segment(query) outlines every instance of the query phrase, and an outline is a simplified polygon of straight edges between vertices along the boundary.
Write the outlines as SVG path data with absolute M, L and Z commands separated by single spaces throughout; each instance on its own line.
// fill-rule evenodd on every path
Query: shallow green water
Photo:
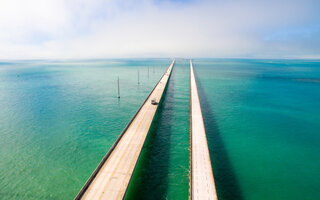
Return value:
M 171 60 L 93 60 L 89 61 L 54 61 L 0 62 L 0 199 L 72 199 L 80 189 L 169 65 Z M 255 200 L 299 199 L 314 200 L 320 199 L 320 167 L 320 61 L 254 60 L 195 59 L 194 65 L 218 194 L 220 200 L 242 199 Z M 126 199 L 188 199 L 189 140 L 189 63 L 178 59 L 156 119 L 145 144 L 127 194 Z M 120 74 L 121 99 L 117 99 L 117 87 L 116 82 Z M 140 86 L 137 79 L 138 69 L 140 74 Z
M 0 195 L 0 199 L 73 199 L 102 158 L 108 150 L 169 65 L 171 60 L 112 60 L 105 61 L 59 62 L 48 62 L 40 61 L 0 63 Z M 117 99 L 117 87 L 116 83 L 118 74 L 120 76 L 121 100 Z M 140 85 L 138 86 L 137 80 L 138 68 L 140 75 Z
M 177 60 L 174 68 L 164 96 L 151 130 L 148 134 L 148 136 L 140 157 L 127 193 L 126 199 L 188 199 L 189 174 L 189 135 L 190 97 L 190 86 L 189 65 L 188 61 L 183 61 Z
M 194 64 L 197 75 L 199 92 L 206 128 L 218 193 L 220 199 L 274 200 L 293 199 L 315 200 L 320 199 L 320 114 L 320 61 L 272 60 L 219 60 L 195 60 Z

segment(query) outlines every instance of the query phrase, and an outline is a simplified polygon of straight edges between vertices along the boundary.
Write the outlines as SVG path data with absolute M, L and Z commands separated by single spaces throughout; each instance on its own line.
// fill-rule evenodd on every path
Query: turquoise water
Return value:
M 195 60 L 194 65 L 197 76 L 200 97 L 211 155 L 219 199 L 273 200 L 294 199 L 315 200 L 320 199 L 320 114 L 320 61 L 288 60 L 227 60 L 221 59 L 207 60 Z
M 73 199 L 113 143 L 170 64 L 171 60 L 98 60 L 94 61 L 70 61 L 66 62 L 44 61 L 14 62 L 0 63 L 0 195 L 0 199 Z M 117 75 L 120 75 L 121 100 L 117 98 Z M 138 85 L 138 69 L 140 76 L 140 85 Z
M 126 199 L 188 199 L 188 195 L 189 179 L 188 175 L 189 171 L 189 134 L 190 98 L 190 89 L 189 62 L 184 60 L 177 60 L 174 68 L 163 99 L 152 127 L 148 134 L 148 136 L 140 157 L 127 193 Z
M 113 60 L 53 61 L 32 61 L 0 62 L 0 199 L 73 199 L 108 150 L 172 61 L 168 59 L 130 60 Z M 220 200 L 294 199 L 315 200 L 320 199 L 320 158 L 320 61 L 286 60 L 259 60 L 195 59 L 194 65 L 218 194 Z M 189 141 L 189 85 L 190 78 L 188 61 L 177 60 L 164 98 L 148 136 L 127 194 L 125 199 L 188 199 Z M 117 75 L 120 76 L 121 99 L 117 98 Z M 138 70 L 140 75 L 140 84 L 138 85 Z

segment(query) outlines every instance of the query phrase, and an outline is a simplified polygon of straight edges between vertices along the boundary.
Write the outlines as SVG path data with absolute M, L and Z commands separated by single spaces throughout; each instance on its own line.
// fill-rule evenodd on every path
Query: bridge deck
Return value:
M 158 107 L 158 105 L 151 104 L 151 99 L 156 99 L 156 102 L 160 102 L 161 98 L 170 76 L 175 60 L 173 60 L 171 64 L 156 86 L 137 113 L 128 125 L 114 145 L 101 162 L 96 170 L 79 193 L 75 199 L 122 199 L 124 196 L 128 185 L 142 148 L 144 144 L 146 137 Z
M 191 98 L 190 96 L 191 106 L 191 181 L 190 199 L 195 200 L 213 200 L 217 199 L 217 196 L 214 181 L 207 141 L 203 120 L 199 98 L 193 68 L 192 61 L 190 60 Z

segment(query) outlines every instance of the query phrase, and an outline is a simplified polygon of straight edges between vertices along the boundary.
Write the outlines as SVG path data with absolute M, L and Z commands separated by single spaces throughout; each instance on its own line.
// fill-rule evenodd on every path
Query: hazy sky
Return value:
M 320 0 L 203 0 L 72 0 L 0 0 L 0 59 L 68 58 L 103 58 L 134 57 L 247 57 L 270 58 L 320 58 Z

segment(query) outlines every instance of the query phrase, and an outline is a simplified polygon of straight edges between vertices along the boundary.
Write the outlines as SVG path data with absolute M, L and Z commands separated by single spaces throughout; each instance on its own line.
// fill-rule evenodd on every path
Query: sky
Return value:
M 303 58 L 320 59 L 320 0 L 0 0 L 0 59 L 77 59 L 100 58 L 152 58 L 181 57 L 196 58 L 200 57 L 225 58 Z

